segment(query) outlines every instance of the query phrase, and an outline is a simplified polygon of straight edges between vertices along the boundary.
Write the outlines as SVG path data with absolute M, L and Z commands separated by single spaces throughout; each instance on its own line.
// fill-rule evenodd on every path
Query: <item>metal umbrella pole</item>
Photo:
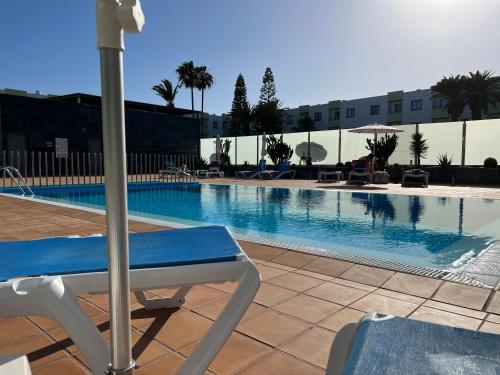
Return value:
M 130 313 L 130 299 L 127 202 L 126 148 L 125 135 L 122 59 L 124 47 L 123 32 L 140 32 L 144 23 L 144 17 L 138 0 L 123 0 L 121 4 L 114 0 L 96 0 L 96 9 L 98 45 L 100 52 L 102 105 L 103 145 L 105 176 L 106 208 L 108 249 L 111 343 L 111 363 L 108 369 L 108 374 L 132 375 L 135 364 L 131 352 Z

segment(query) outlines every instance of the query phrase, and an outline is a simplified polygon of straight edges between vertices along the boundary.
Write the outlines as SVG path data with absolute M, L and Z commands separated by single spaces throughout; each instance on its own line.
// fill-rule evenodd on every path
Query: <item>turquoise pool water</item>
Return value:
M 147 183 L 149 184 L 129 184 L 129 214 L 191 225 L 224 224 L 236 233 L 295 244 L 310 246 L 328 251 L 335 250 L 374 258 L 442 269 L 458 268 L 470 257 L 476 256 L 490 244 L 500 239 L 500 201 L 494 200 L 443 198 L 424 196 L 414 196 L 299 189 L 289 189 L 232 185 Z M 96 208 L 104 208 L 105 202 L 103 185 L 34 189 L 37 198 Z

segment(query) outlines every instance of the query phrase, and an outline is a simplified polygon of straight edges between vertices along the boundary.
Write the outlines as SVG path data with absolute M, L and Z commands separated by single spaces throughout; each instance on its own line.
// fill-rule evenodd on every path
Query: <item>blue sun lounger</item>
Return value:
M 259 177 L 261 173 L 265 172 L 266 168 L 266 161 L 265 159 L 261 159 L 258 164 L 257 169 L 258 170 L 248 171 L 237 171 L 236 174 L 236 178 L 245 179 L 251 179 Z
M 221 226 L 208 226 L 195 228 L 157 231 L 131 234 L 129 238 L 130 246 L 130 285 L 140 303 L 148 309 L 179 307 L 184 301 L 184 297 L 192 286 L 198 284 L 237 281 L 238 287 L 222 312 L 178 374 L 202 374 L 223 345 L 250 304 L 260 284 L 260 276 L 255 267 L 226 228 Z M 95 326 L 77 302 L 76 296 L 85 293 L 100 293 L 108 291 L 107 256 L 106 237 L 90 237 L 76 238 L 59 237 L 29 241 L 0 242 L 0 316 L 42 315 L 59 322 L 82 352 L 94 374 L 105 374 L 110 360 L 110 352 Z M 173 297 L 148 299 L 142 291 L 157 288 L 179 288 Z
M 330 355 L 326 374 L 331 375 L 412 375 L 416 374 L 427 375 L 483 375 L 500 373 L 500 335 L 486 333 L 391 316 L 372 314 L 365 315 L 358 324 L 350 324 L 341 329 L 334 341 Z

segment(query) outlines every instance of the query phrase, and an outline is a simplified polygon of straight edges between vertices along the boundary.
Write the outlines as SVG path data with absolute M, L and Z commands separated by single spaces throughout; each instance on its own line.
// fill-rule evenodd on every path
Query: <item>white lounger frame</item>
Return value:
M 243 315 L 252 301 L 260 285 L 260 276 L 256 268 L 246 255 L 242 253 L 236 261 L 156 268 L 130 270 L 130 285 L 140 303 L 147 309 L 178 307 L 183 304 L 185 296 L 193 285 L 208 283 L 222 283 L 228 281 L 238 281 L 238 286 L 228 303 L 193 353 L 186 361 L 177 374 L 182 375 L 196 375 L 204 373 Z M 110 360 L 110 350 L 94 324 L 79 305 L 76 296 L 85 293 L 102 293 L 108 291 L 108 272 L 35 277 L 15 279 L 0 283 L 0 317 L 31 315 L 42 315 L 59 322 L 80 350 L 95 375 L 102 375 L 107 371 Z M 174 297 L 147 299 L 143 290 L 179 287 Z

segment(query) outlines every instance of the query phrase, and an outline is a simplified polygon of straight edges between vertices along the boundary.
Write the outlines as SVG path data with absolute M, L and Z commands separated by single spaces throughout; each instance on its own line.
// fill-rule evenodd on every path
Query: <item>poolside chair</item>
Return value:
M 372 165 L 370 160 L 352 160 L 352 169 L 349 173 L 347 183 L 350 184 L 357 184 L 372 183 Z
M 174 162 L 166 160 L 165 164 L 165 169 L 159 171 L 159 178 L 164 179 L 162 178 L 167 178 L 171 176 L 190 176 L 190 174 L 187 170 L 187 166 L 185 164 L 182 169 L 175 167 L 175 166 Z
M 255 267 L 226 228 L 221 226 L 202 227 L 130 234 L 130 279 L 131 289 L 136 295 L 139 302 L 147 309 L 155 309 L 177 307 L 183 304 L 185 296 L 193 285 L 208 283 L 220 283 L 228 281 L 238 281 L 238 287 L 222 312 L 178 373 L 183 375 L 202 374 L 223 345 L 250 304 L 260 284 L 260 276 Z M 94 374 L 105 374 L 110 360 L 109 349 L 95 326 L 75 299 L 81 293 L 100 293 L 108 291 L 107 250 L 105 237 L 64 238 L 57 237 L 30 241 L 0 242 L 0 316 L 42 315 L 59 322 L 82 353 Z M 179 288 L 173 297 L 152 299 L 145 298 L 144 289 Z
M 342 328 L 336 336 L 332 346 L 326 372 L 327 375 L 358 375 L 373 374 L 394 375 L 431 374 L 450 375 L 463 374 L 471 375 L 498 374 L 500 367 L 500 335 L 491 334 L 408 319 L 371 313 L 364 316 L 358 324 L 349 324 Z
M 420 169 L 410 169 L 412 170 L 405 171 L 402 176 L 402 181 L 401 186 L 406 187 L 413 186 L 428 187 L 429 181 L 429 173 Z
M 210 162 L 210 163 L 207 170 L 201 170 L 197 171 L 197 177 L 209 178 L 212 177 L 224 177 L 224 173 L 220 169 L 220 161 L 216 160 L 214 160 Z
M 278 170 L 275 171 L 273 170 L 264 171 L 258 174 L 259 178 L 264 179 L 280 179 L 286 176 L 287 176 L 291 179 L 295 178 L 296 171 L 290 169 L 290 162 L 288 161 L 281 161 L 278 166 Z
M 240 171 L 236 172 L 236 176 L 237 178 L 246 179 L 251 179 L 259 177 L 259 173 L 266 171 L 266 161 L 265 159 L 261 159 L 258 165 L 257 170 L 249 171 Z

